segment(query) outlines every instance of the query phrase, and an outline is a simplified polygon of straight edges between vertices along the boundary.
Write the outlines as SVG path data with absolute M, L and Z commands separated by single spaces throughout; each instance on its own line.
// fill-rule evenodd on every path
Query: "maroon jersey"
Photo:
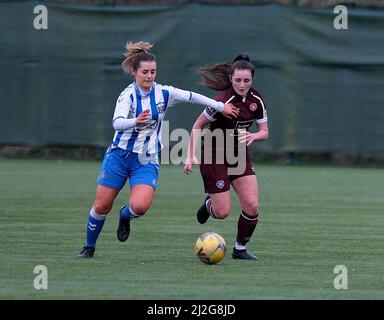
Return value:
M 218 128 L 221 129 L 231 129 L 235 131 L 242 128 L 247 129 L 252 125 L 253 121 L 259 123 L 263 123 L 267 121 L 267 114 L 264 102 L 260 94 L 253 88 L 250 89 L 246 97 L 239 96 L 232 87 L 215 96 L 215 100 L 225 103 L 234 96 L 234 98 L 230 101 L 240 112 L 237 118 L 230 119 L 223 116 L 222 114 L 211 108 L 206 108 L 204 111 L 205 116 L 212 121 L 210 127 L 212 131 Z
M 231 87 L 218 95 L 215 99 L 225 103 L 230 99 L 233 105 L 238 108 L 239 114 L 237 118 L 230 119 L 225 117 L 220 113 L 210 108 L 204 109 L 204 115 L 211 121 L 209 131 L 203 135 L 202 154 L 200 169 L 203 179 L 206 193 L 217 193 L 229 190 L 231 182 L 236 178 L 248 175 L 254 175 L 251 158 L 247 148 L 243 149 L 238 143 L 238 130 L 243 129 L 248 130 L 254 122 L 261 124 L 267 122 L 267 114 L 265 105 L 259 93 L 252 87 L 246 97 L 239 96 Z M 231 169 L 237 169 L 230 172 Z M 216 135 L 215 132 L 220 134 Z
M 233 138 L 234 146 L 231 142 L 226 142 L 228 133 L 230 137 L 237 136 L 237 129 L 244 129 L 248 130 L 254 122 L 259 123 L 263 123 L 267 122 L 267 113 L 265 105 L 261 96 L 254 88 L 251 88 L 245 98 L 237 94 L 232 87 L 222 92 L 214 99 L 225 103 L 232 98 L 231 103 L 240 110 L 237 118 L 226 118 L 219 112 L 211 108 L 206 108 L 203 113 L 211 122 L 209 129 L 210 131 L 219 130 L 223 130 L 224 134 L 224 144 L 223 146 L 213 143 L 212 148 L 213 146 L 212 152 L 219 148 L 231 145 L 237 150 L 237 139 Z

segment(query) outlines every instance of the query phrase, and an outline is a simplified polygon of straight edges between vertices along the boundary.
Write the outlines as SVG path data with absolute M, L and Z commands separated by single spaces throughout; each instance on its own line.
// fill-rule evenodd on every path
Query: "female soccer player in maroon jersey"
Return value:
M 246 244 L 250 239 L 258 222 L 259 212 L 259 191 L 256 175 L 253 169 L 248 147 L 253 142 L 268 139 L 268 128 L 266 107 L 260 95 L 252 86 L 255 70 L 247 54 L 240 54 L 232 62 L 219 64 L 208 68 L 203 68 L 200 73 L 205 86 L 215 90 L 221 90 L 215 100 L 233 104 L 238 110 L 238 118 L 226 118 L 211 108 L 206 108 L 194 123 L 189 142 L 188 153 L 184 170 L 186 174 L 192 173 L 192 164 L 197 162 L 195 151 L 199 135 L 202 131 L 204 143 L 202 147 L 200 169 L 204 184 L 205 190 L 208 195 L 202 205 L 197 212 L 197 221 L 203 225 L 210 217 L 217 219 L 224 219 L 229 215 L 231 207 L 230 186 L 232 186 L 240 201 L 241 211 L 238 223 L 238 229 L 236 241 L 232 254 L 233 259 L 259 260 L 256 256 L 246 251 Z M 248 130 L 255 121 L 258 130 L 254 133 Z M 201 130 L 209 124 L 209 130 Z

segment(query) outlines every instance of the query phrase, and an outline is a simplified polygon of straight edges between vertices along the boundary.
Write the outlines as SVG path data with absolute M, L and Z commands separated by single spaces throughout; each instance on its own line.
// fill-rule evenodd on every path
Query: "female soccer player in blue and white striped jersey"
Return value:
M 130 194 L 129 203 L 120 209 L 119 225 L 117 229 L 117 238 L 123 242 L 128 239 L 130 231 L 130 221 L 145 214 L 151 205 L 157 185 L 159 165 L 159 153 L 162 148 L 161 136 L 162 130 L 162 121 L 168 108 L 178 103 L 187 102 L 201 105 L 215 109 L 226 117 L 236 117 L 237 109 L 231 104 L 225 104 L 206 97 L 195 92 L 182 90 L 171 86 L 162 85 L 155 82 L 157 67 L 155 56 L 149 52 L 152 44 L 142 41 L 135 43 L 126 43 L 126 58 L 122 64 L 123 70 L 134 77 L 134 81 L 118 97 L 113 118 L 113 125 L 115 132 L 112 143 L 106 152 L 98 178 L 98 184 L 95 200 L 89 214 L 86 235 L 86 244 L 78 256 L 84 258 L 93 258 L 97 239 L 102 229 L 106 216 L 111 210 L 116 197 L 129 178 L 130 185 Z

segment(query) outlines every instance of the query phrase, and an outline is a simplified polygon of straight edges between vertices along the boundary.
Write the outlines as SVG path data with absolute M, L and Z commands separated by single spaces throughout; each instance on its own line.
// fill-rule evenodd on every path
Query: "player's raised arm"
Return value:
M 180 89 L 172 87 L 169 87 L 173 89 L 170 91 L 172 94 L 172 99 L 173 105 L 180 102 L 184 102 L 201 105 L 203 106 L 212 108 L 220 112 L 226 117 L 233 118 L 237 117 L 238 111 L 231 103 L 224 103 L 207 97 L 199 93 L 194 92 Z

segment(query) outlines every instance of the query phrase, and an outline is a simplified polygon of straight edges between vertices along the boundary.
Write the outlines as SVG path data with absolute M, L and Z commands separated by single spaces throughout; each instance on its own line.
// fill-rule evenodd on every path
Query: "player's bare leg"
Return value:
M 124 242 L 128 239 L 130 232 L 130 223 L 132 218 L 137 218 L 143 216 L 147 212 L 150 207 L 153 200 L 155 191 L 152 186 L 144 184 L 140 184 L 133 187 L 130 192 L 130 197 L 129 206 L 125 206 L 120 209 L 119 224 L 117 230 L 117 237 L 119 241 Z
M 225 192 L 213 193 L 206 197 L 202 205 L 197 212 L 197 219 L 199 223 L 204 224 L 208 219 L 210 217 L 218 219 L 225 219 L 229 215 L 231 208 L 230 190 Z
M 100 185 L 98 185 L 96 193 L 96 198 L 94 202 L 93 207 L 98 214 L 101 214 L 106 215 L 111 211 L 113 204 L 114 201 L 120 190 L 107 187 Z

